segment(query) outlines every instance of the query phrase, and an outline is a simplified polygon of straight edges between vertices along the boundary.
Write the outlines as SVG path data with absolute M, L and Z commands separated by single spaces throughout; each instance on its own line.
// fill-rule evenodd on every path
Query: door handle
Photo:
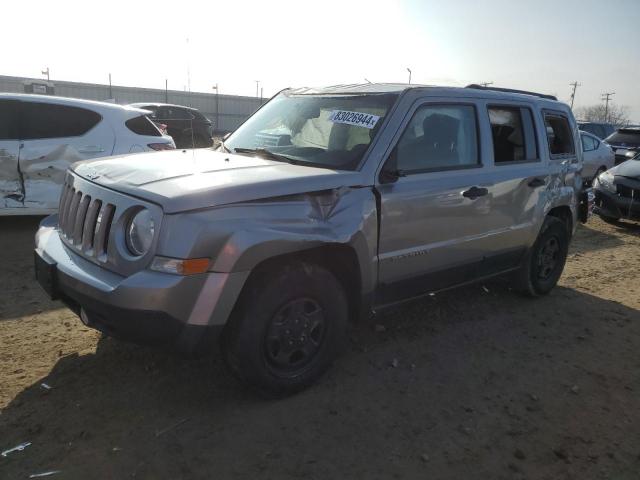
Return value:
M 469 189 L 463 192 L 462 195 L 467 198 L 472 199 L 472 200 L 482 196 L 484 196 L 488 194 L 488 189 L 483 187 L 480 187 L 474 186 Z
M 545 179 L 538 177 L 537 177 L 530 180 L 527 185 L 530 187 L 535 188 L 540 187 L 546 185 L 546 183 Z

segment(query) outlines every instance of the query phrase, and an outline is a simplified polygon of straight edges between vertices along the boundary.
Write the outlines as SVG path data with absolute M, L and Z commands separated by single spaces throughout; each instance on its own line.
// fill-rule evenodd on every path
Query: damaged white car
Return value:
M 42 215 L 56 212 L 65 172 L 70 164 L 76 161 L 114 155 L 176 148 L 172 138 L 162 134 L 154 124 L 146 118 L 144 110 L 102 102 L 37 95 L 0 93 L 0 215 Z

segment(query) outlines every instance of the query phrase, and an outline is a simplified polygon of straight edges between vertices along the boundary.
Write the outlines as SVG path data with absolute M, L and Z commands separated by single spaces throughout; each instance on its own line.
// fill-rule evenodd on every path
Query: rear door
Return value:
M 75 106 L 30 101 L 21 103 L 20 157 L 19 161 L 23 179 L 25 192 L 24 206 L 35 209 L 56 210 L 65 172 L 69 165 L 77 161 L 111 155 L 115 141 L 115 136 L 111 128 L 98 113 L 92 110 Z
M 535 104 L 509 100 L 502 100 L 498 102 L 486 102 L 483 113 L 488 117 L 490 129 L 492 166 L 494 186 L 491 192 L 491 203 L 492 215 L 486 218 L 486 227 L 495 241 L 493 253 L 499 261 L 493 262 L 487 257 L 483 271 L 487 274 L 495 273 L 497 269 L 516 267 L 537 235 L 536 221 L 543 204 L 544 192 L 551 183 L 548 168 L 548 163 L 541 151 L 539 137 L 540 125 Z
M 18 101 L 0 99 L 0 215 L 10 213 L 7 209 L 14 207 L 22 207 L 23 191 L 20 177 L 19 164 L 18 160 L 19 156 L 19 149 L 17 113 L 17 109 Z

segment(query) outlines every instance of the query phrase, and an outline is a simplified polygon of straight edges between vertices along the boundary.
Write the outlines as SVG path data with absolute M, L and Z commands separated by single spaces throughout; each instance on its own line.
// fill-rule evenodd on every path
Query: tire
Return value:
M 545 220 L 537 239 L 525 258 L 522 266 L 516 275 L 516 281 L 517 289 L 525 295 L 533 297 L 548 294 L 556 285 L 563 271 L 567 256 L 570 236 L 566 224 L 556 217 L 548 216 Z
M 222 350 L 229 367 L 240 380 L 267 396 L 280 397 L 300 391 L 312 384 L 328 369 L 345 345 L 348 316 L 348 304 L 344 290 L 334 275 L 322 267 L 308 263 L 297 262 L 253 273 L 240 298 L 222 340 Z

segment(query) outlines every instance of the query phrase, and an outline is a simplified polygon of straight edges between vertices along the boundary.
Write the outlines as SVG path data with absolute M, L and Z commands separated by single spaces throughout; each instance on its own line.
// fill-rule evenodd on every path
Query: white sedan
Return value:
M 156 150 L 174 149 L 175 145 L 171 137 L 162 134 L 154 124 L 147 118 L 144 110 L 107 103 L 42 95 L 14 94 L 0 93 L 0 215 L 42 215 L 56 212 L 65 172 L 70 164 L 78 161 L 113 155 Z
M 590 182 L 601 173 L 613 167 L 615 163 L 615 155 L 613 151 L 607 144 L 603 142 L 596 136 L 586 132 L 580 131 L 583 154 L 583 165 L 582 176 L 584 180 Z

